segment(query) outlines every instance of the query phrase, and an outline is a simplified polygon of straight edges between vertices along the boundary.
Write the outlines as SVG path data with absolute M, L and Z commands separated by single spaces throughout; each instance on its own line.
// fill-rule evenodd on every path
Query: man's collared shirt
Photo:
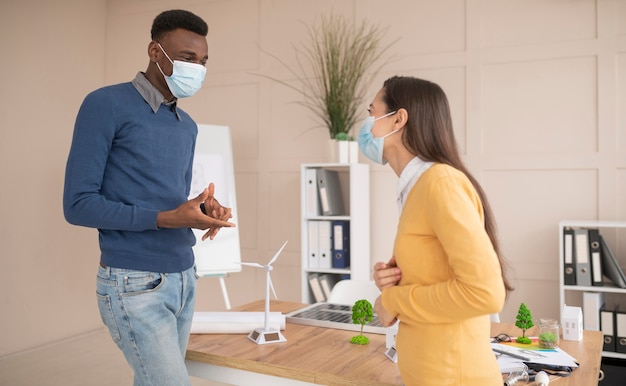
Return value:
M 150 105 L 153 112 L 157 112 L 161 104 L 168 106 L 176 115 L 179 120 L 182 120 L 176 108 L 177 97 L 168 103 L 163 96 L 154 85 L 153 85 L 148 81 L 143 72 L 138 72 L 135 78 L 131 82 L 147 103 Z

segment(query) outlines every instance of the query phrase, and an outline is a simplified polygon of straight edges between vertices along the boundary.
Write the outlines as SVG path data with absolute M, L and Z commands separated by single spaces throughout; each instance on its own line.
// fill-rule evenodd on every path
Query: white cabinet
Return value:
M 565 267 L 566 245 L 564 234 L 566 230 L 597 229 L 606 241 L 622 270 L 626 265 L 626 256 L 620 255 L 618 248 L 620 239 L 622 243 L 626 240 L 626 221 L 560 221 L 559 226 L 559 284 L 560 312 L 562 313 L 564 305 L 582 307 L 584 315 L 593 317 L 597 314 L 592 310 L 584 308 L 584 296 L 593 297 L 596 293 L 598 297 L 602 297 L 608 309 L 612 310 L 616 305 L 620 305 L 620 312 L 626 312 L 626 289 L 619 288 L 612 282 L 605 277 L 601 286 L 587 285 L 565 285 Z M 626 354 L 609 351 L 603 351 L 603 357 L 626 358 Z M 625 246 L 621 244 L 622 252 Z M 589 263 L 593 264 L 590 258 Z
M 358 163 L 322 163 L 318 164 L 301 164 L 301 260 L 302 266 L 301 295 L 303 303 L 314 303 L 315 299 L 309 285 L 309 275 L 325 275 L 332 279 L 331 283 L 347 278 L 362 280 L 370 280 L 370 200 L 369 165 Z M 332 255 L 329 265 L 312 260 L 310 254 L 312 248 L 317 249 L 319 245 L 319 240 L 311 240 L 310 233 L 310 227 L 317 226 L 321 223 L 334 224 L 335 221 L 342 221 L 349 226 L 349 240 L 344 247 L 349 248 L 350 260 L 349 266 L 341 268 L 333 268 L 332 260 L 336 257 Z M 329 171 L 338 177 L 338 182 L 343 209 L 341 213 L 330 215 L 324 215 L 320 204 L 319 211 L 314 210 L 320 201 L 320 193 L 317 182 L 311 181 L 311 176 L 316 176 L 319 169 Z M 328 236 L 328 232 L 335 234 L 333 229 L 324 228 L 322 237 Z M 312 237 L 316 235 L 315 230 Z

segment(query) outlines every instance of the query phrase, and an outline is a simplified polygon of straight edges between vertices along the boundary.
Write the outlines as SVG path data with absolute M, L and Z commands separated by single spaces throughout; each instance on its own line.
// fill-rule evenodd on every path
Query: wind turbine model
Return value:
M 263 328 L 258 328 L 249 333 L 248 338 L 258 344 L 266 344 L 286 341 L 286 338 L 282 334 L 279 329 L 277 330 L 270 328 L 269 324 L 270 304 L 270 287 L 276 299 L 277 297 L 271 280 L 270 273 L 273 269 L 272 265 L 277 259 L 279 255 L 287 244 L 287 240 L 273 257 L 265 266 L 258 263 L 242 262 L 239 264 L 259 268 L 263 268 L 266 272 L 266 291 L 265 303 L 264 326 Z

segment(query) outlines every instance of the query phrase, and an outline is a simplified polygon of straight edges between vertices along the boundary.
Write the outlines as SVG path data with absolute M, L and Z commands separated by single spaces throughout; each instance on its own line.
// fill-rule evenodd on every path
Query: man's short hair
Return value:
M 206 37 L 208 33 L 208 25 L 202 18 L 186 10 L 169 10 L 161 13 L 154 19 L 151 31 L 151 37 L 153 41 L 157 41 L 163 37 L 167 33 L 180 28 L 193 32 Z

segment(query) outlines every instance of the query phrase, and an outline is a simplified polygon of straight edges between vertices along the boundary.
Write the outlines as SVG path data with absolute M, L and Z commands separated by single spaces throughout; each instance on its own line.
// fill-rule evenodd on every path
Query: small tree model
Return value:
M 529 329 L 534 326 L 531 313 L 524 303 L 521 303 L 516 320 L 515 326 L 522 330 L 522 337 L 517 337 L 516 342 L 518 343 L 529 344 L 532 342 L 530 338 L 525 337 L 525 331 Z
M 373 317 L 373 309 L 372 305 L 369 301 L 365 299 L 360 300 L 356 301 L 352 308 L 352 319 L 354 324 L 361 324 L 361 330 L 360 335 L 355 336 L 351 338 L 350 342 L 356 344 L 364 345 L 369 343 L 369 338 L 363 335 L 363 328 L 366 323 L 371 321 Z

